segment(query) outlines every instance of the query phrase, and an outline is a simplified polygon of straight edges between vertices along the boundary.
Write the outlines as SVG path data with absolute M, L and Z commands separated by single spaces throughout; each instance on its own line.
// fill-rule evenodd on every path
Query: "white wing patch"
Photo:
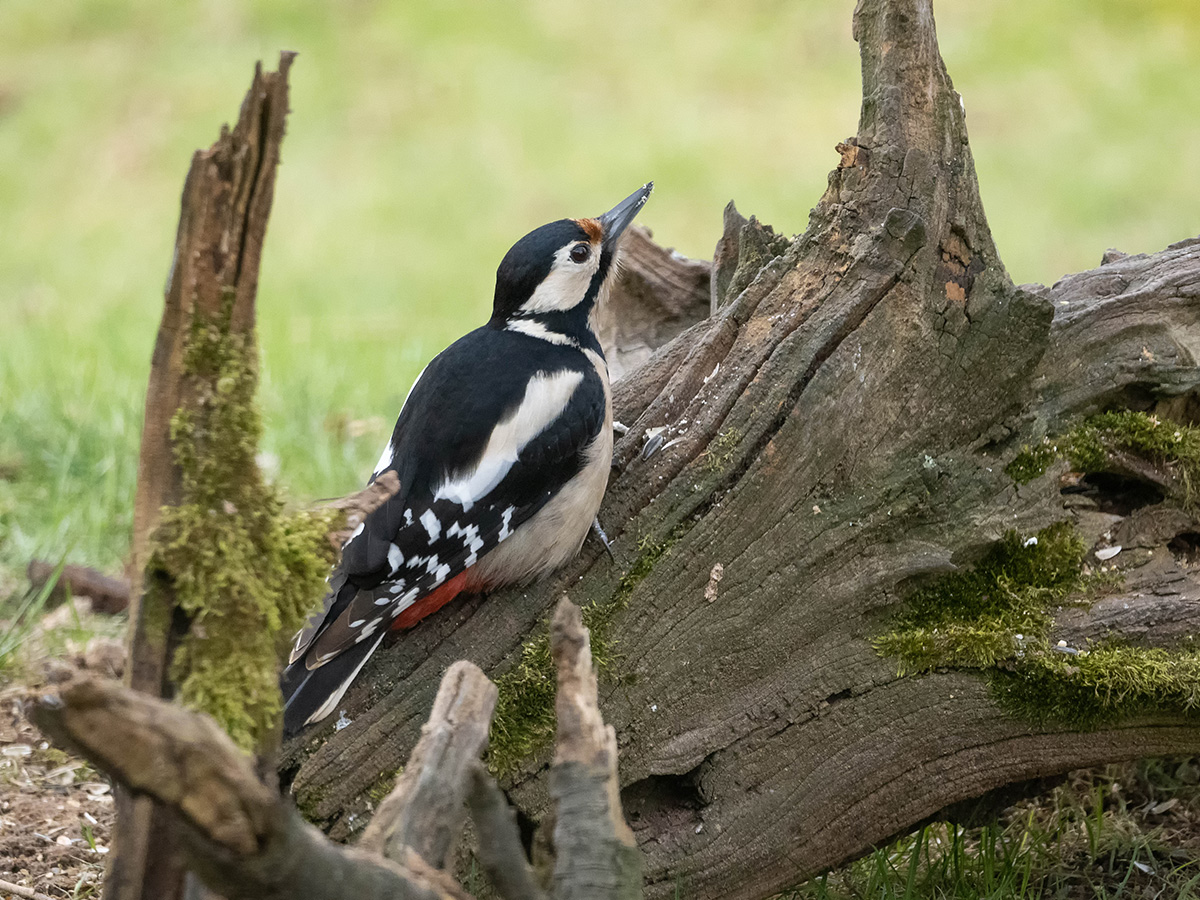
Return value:
M 478 552 L 484 545 L 484 540 L 479 537 L 479 529 L 477 525 L 469 524 L 465 527 L 461 526 L 456 520 L 447 531 L 447 537 L 461 536 L 464 548 L 469 552 L 464 561 L 464 567 L 470 567 L 478 560 Z
M 517 460 L 521 450 L 541 433 L 559 416 L 584 378 L 583 373 L 575 370 L 562 370 L 552 373 L 538 373 L 529 382 L 522 400 L 514 413 L 494 427 L 483 454 L 474 469 L 442 484 L 435 493 L 435 499 L 448 499 L 461 505 L 465 513 L 499 484 Z
M 361 522 L 355 529 L 343 545 L 343 550 L 345 550 L 353 540 L 365 531 L 365 522 Z
M 395 453 L 394 444 L 390 438 L 373 472 L 373 477 L 377 477 L 384 471 L 392 465 Z
M 440 537 L 441 531 L 441 523 L 432 509 L 428 509 L 420 516 L 420 521 L 427 531 L 431 543 L 435 541 Z

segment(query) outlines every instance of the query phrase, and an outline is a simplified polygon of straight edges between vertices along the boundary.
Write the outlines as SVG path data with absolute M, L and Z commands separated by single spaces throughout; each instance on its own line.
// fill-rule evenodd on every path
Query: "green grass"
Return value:
M 942 823 L 929 825 L 849 865 L 781 895 L 777 900 L 1022 900 L 1089 898 L 1115 900 L 1149 897 L 1180 898 L 1200 896 L 1200 855 L 1193 849 L 1176 849 L 1181 829 L 1193 828 L 1199 810 L 1196 759 L 1171 761 L 1157 760 L 1076 773 L 1047 796 L 1009 808 L 994 825 L 970 829 Z M 1176 800 L 1170 809 L 1154 813 L 1169 798 Z
M 850 37 L 851 2 L 684 2 L 566 5 L 537 0 L 508 4 L 271 0 L 161 3 L 156 0 L 5 1 L 0 7 L 0 407 L 0 564 L 10 582 L 30 556 L 62 557 L 116 571 L 127 548 L 142 399 L 186 164 L 234 116 L 254 60 L 296 48 L 293 106 L 261 281 L 263 447 L 279 480 L 297 500 L 339 495 L 359 485 L 375 460 L 413 376 L 439 348 L 486 317 L 495 265 L 516 236 L 552 217 L 598 212 L 650 177 L 659 187 L 643 218 L 661 240 L 697 257 L 711 253 L 729 197 L 785 234 L 801 231 L 837 157 L 832 146 L 855 130 L 859 103 L 857 50 Z M 1200 119 L 1200 11 L 1191 0 L 1145 2 L 938 0 L 940 34 L 950 70 L 965 98 L 982 187 L 1000 247 L 1017 281 L 1044 280 L 1095 264 L 1105 246 L 1146 252 L 1198 231 Z
M 18 596 L 13 597 L 12 610 L 6 621 L 0 622 L 0 673 L 6 672 L 16 663 L 19 652 L 36 628 L 39 619 L 58 581 L 62 571 L 60 566 L 40 588 L 31 586 Z

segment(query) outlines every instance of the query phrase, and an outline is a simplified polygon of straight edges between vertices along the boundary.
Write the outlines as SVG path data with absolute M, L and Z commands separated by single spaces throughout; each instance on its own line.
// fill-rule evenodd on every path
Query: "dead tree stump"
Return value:
M 859 132 L 838 147 L 841 157 L 803 235 L 787 240 L 729 210 L 712 277 L 712 312 L 615 385 L 617 418 L 630 429 L 619 441 L 601 520 L 615 540 L 615 563 L 593 544 L 557 580 L 452 605 L 375 656 L 343 703 L 349 727 L 316 729 L 287 747 L 286 772 L 304 813 L 340 839 L 353 835 L 373 784 L 402 764 L 446 664 L 471 658 L 500 683 L 498 726 L 508 735 L 528 727 L 527 753 L 492 760 L 516 802 L 536 821 L 551 808 L 543 709 L 534 698 L 550 675 L 538 647 L 548 609 L 564 592 L 587 610 L 605 665 L 600 698 L 619 738 L 622 798 L 645 858 L 648 897 L 761 898 L 845 860 L 953 804 L 1005 784 L 1104 762 L 1200 749 L 1200 729 L 1188 701 L 1197 684 L 1160 698 L 1123 692 L 1118 671 L 1093 673 L 1103 655 L 1089 637 L 1187 662 L 1181 639 L 1200 623 L 1195 572 L 1174 552 L 1200 534 L 1176 459 L 1126 459 L 1104 442 L 1087 469 L 1053 459 L 1057 440 L 1100 412 L 1131 409 L 1186 425 L 1195 419 L 1200 378 L 1200 241 L 1185 242 L 1152 257 L 1122 259 L 1049 288 L 1012 285 L 989 232 L 967 139 L 965 108 L 940 60 L 930 0 L 860 0 L 853 21 L 862 56 L 863 102 Z M 1031 610 L 1037 634 L 999 626 L 959 651 L 932 640 L 928 666 L 887 648 L 920 633 L 916 610 L 955 576 L 1010 578 L 1007 567 L 1036 559 L 1025 543 L 1060 522 L 1081 542 L 1077 562 L 1099 572 L 1100 560 L 1082 554 L 1123 526 L 1143 548 L 1123 565 L 1156 561 L 1092 592 L 1033 586 L 1056 598 Z M 1068 661 L 1055 651 L 1067 638 L 1093 655 Z M 1153 486 L 1117 503 L 1107 492 L 1130 483 Z M 1074 696 L 1094 717 L 1065 714 Z M 953 623 L 953 635 L 981 628 L 973 621 Z

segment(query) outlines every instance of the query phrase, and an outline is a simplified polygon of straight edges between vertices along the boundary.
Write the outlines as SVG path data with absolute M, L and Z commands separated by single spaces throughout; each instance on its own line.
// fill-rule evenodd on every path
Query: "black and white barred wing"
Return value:
M 344 548 L 343 564 L 331 579 L 330 607 L 308 641 L 298 642 L 292 660 L 304 657 L 307 669 L 318 668 L 353 646 L 379 637 L 399 616 L 493 550 L 539 510 L 583 465 L 584 452 L 604 425 L 605 403 L 602 385 L 592 372 L 567 369 L 531 378 L 518 406 L 493 428 L 473 465 L 431 480 L 419 472 L 406 473 L 413 485 L 428 484 L 427 490 L 402 491 L 370 515 Z

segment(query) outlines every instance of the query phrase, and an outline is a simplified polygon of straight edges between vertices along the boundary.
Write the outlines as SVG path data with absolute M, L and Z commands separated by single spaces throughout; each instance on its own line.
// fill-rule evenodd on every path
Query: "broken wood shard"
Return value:
M 383 800 L 357 849 L 333 843 L 301 819 L 292 803 L 259 778 L 253 759 L 237 747 L 212 719 L 112 682 L 86 679 L 29 699 L 34 723 L 52 740 L 86 757 L 135 799 L 154 801 L 156 811 L 171 823 L 188 869 L 227 900 L 280 900 L 302 896 L 311 900 L 409 898 L 413 900 L 472 900 L 443 868 L 465 821 L 468 803 L 476 824 L 482 863 L 504 900 L 536 900 L 545 896 L 527 861 L 511 807 L 480 762 L 496 700 L 496 688 L 475 665 L 461 660 L 447 671 L 420 741 L 394 790 Z M 605 726 L 596 706 L 596 686 L 579 609 L 565 600 L 555 624 L 555 654 L 559 662 L 565 720 L 560 738 L 564 749 L 553 776 L 562 796 L 556 830 L 555 899 L 641 897 L 638 852 L 621 815 L 617 785 L 615 734 Z M 597 866 L 612 868 L 607 877 Z
M 282 53 L 277 72 L 264 72 L 258 64 L 234 128 L 223 127 L 219 138 L 209 149 L 195 152 L 182 193 L 180 216 L 161 320 L 152 357 L 139 458 L 129 572 L 131 586 L 129 655 L 125 675 L 130 686 L 156 697 L 173 695 L 169 672 L 181 622 L 172 587 L 148 572 L 153 535 L 164 507 L 179 505 L 183 496 L 182 472 L 175 455 L 172 427 L 180 411 L 195 412 L 201 402 L 203 386 L 186 372 L 185 353 L 198 322 L 228 321 L 229 333 L 253 348 L 258 273 L 288 109 L 288 75 L 294 53 Z M 120 792 L 116 793 L 117 813 L 105 884 L 105 900 L 180 900 L 184 891 L 183 872 L 172 827 L 146 799 L 134 800 Z
M 599 710 L 596 674 L 592 664 L 588 631 L 583 627 L 580 609 L 564 597 L 556 608 L 551 627 L 551 649 L 556 668 L 558 689 L 556 704 L 557 729 L 554 761 L 549 778 L 550 793 L 556 807 L 553 836 L 556 857 L 553 879 L 555 897 L 561 900 L 626 900 L 642 897 L 640 854 L 622 811 L 617 770 L 617 746 L 615 729 L 605 723 Z
M 421 738 L 391 794 L 383 801 L 360 841 L 360 847 L 394 857 L 400 847 L 410 847 L 435 869 L 444 867 L 466 817 L 466 801 L 473 773 L 487 744 L 488 730 L 496 704 L 497 690 L 478 667 L 464 660 L 454 663 L 443 678 L 428 721 L 423 725 Z

